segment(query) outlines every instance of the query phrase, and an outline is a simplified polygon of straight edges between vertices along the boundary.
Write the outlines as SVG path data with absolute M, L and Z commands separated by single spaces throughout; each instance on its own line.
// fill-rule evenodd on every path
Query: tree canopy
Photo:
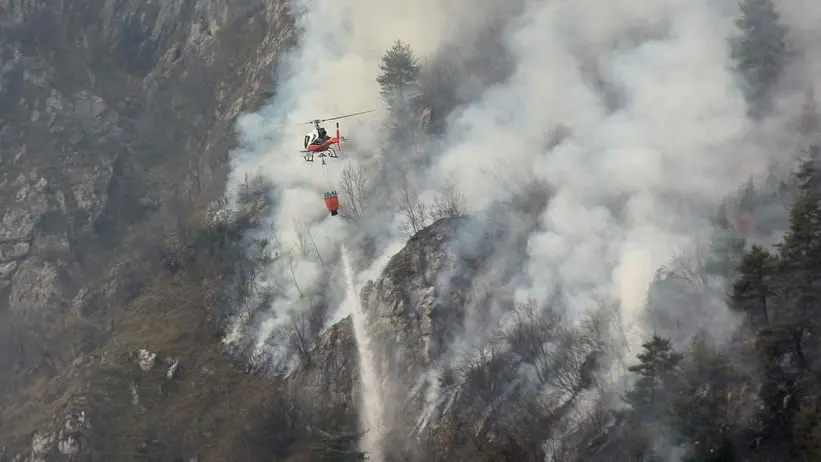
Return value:
M 406 109 L 412 96 L 419 77 L 421 67 L 416 57 L 407 43 L 397 40 L 393 45 L 384 55 L 379 66 L 380 72 L 376 79 L 380 87 L 380 94 L 392 112 L 402 111 Z
M 788 58 L 786 39 L 786 28 L 780 23 L 780 15 L 771 0 L 741 0 L 739 5 L 740 15 L 736 21 L 741 34 L 732 41 L 732 55 L 736 63 L 737 68 L 745 82 L 745 91 L 753 115 L 758 115 L 766 109 L 771 89 L 778 79 Z

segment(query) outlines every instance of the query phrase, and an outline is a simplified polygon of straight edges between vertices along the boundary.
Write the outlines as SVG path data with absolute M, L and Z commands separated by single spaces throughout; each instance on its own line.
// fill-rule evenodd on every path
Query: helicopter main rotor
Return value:
M 374 112 L 374 110 L 367 110 L 364 111 L 333 117 L 322 119 L 315 119 L 305 122 L 293 124 L 289 124 L 279 125 L 281 127 L 292 125 L 314 125 L 316 129 L 320 129 L 320 124 L 324 122 L 350 117 L 367 113 Z
M 375 111 L 373 110 L 364 111 L 343 115 L 329 118 L 321 119 L 315 119 L 307 122 L 304 124 L 313 124 L 318 128 L 320 123 L 350 117 L 367 113 Z

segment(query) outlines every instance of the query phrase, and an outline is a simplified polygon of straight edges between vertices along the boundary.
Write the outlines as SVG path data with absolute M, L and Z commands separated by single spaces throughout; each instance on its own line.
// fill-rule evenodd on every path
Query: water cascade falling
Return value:
M 370 345 L 370 338 L 366 329 L 365 320 L 354 279 L 354 275 L 347 249 L 343 244 L 341 251 L 341 257 L 346 285 L 346 297 L 343 309 L 351 313 L 357 347 L 359 363 L 359 374 L 361 383 L 360 404 L 359 412 L 360 418 L 360 426 L 365 433 L 361 442 L 361 450 L 367 453 L 370 461 L 383 462 L 384 458 L 381 450 L 378 425 L 382 416 L 383 405 L 380 387 L 374 363 L 374 355 Z

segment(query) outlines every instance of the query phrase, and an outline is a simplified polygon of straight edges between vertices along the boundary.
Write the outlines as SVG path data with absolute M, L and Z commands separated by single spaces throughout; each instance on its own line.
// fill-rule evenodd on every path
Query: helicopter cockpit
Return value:
M 329 139 L 326 129 L 322 127 L 320 127 L 305 135 L 304 140 L 304 148 L 307 148 L 307 146 L 315 144 L 320 144 L 328 139 Z

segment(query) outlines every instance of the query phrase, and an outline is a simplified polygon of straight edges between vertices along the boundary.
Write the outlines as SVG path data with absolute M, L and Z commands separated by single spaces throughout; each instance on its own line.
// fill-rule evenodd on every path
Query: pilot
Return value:
M 322 127 L 318 127 L 318 138 L 315 142 L 319 143 L 323 142 L 329 138 L 327 134 L 326 129 Z

